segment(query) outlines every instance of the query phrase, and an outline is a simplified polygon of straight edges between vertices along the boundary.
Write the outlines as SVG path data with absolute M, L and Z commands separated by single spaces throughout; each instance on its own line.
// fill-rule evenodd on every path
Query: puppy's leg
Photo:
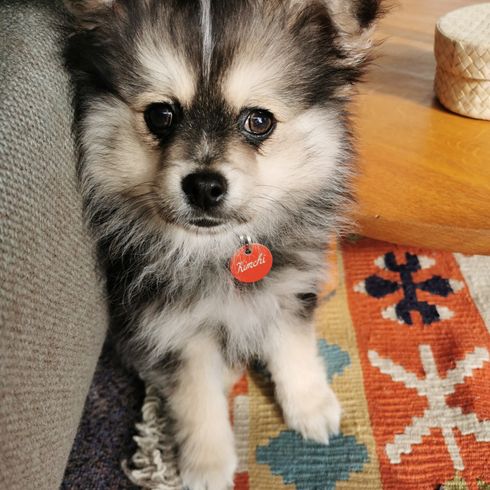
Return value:
M 163 389 L 175 423 L 175 434 L 179 449 L 179 466 L 184 486 L 190 490 L 225 490 L 232 487 L 234 473 L 237 463 L 233 433 L 229 418 L 228 405 L 225 384 L 228 380 L 230 373 L 224 362 L 220 351 L 215 341 L 205 336 L 200 336 L 191 340 L 181 353 L 179 364 L 173 375 L 173 382 Z
M 265 349 L 265 358 L 276 388 L 276 396 L 282 408 L 285 421 L 290 428 L 302 434 L 304 438 L 323 443 L 328 443 L 330 435 L 338 434 L 339 430 L 341 414 L 341 408 L 335 394 L 328 383 L 325 364 L 319 356 L 312 323 L 300 318 L 290 317 L 282 319 L 273 327 Z

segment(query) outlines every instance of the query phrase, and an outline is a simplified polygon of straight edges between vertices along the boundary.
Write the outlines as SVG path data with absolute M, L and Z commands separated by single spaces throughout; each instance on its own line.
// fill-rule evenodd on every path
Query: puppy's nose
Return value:
M 204 210 L 208 210 L 218 205 L 223 199 L 226 193 L 227 185 L 226 181 L 222 175 L 215 173 L 202 172 L 190 174 L 183 179 L 182 184 L 182 188 L 187 197 L 188 201 L 193 205 L 198 207 Z

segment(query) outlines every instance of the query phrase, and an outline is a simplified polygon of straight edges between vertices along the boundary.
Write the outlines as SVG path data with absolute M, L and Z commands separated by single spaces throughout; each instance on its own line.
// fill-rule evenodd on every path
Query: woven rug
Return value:
M 346 243 L 330 258 L 331 272 L 316 318 L 319 351 L 327 364 L 329 378 L 343 406 L 341 433 L 326 446 L 306 441 L 285 426 L 273 396 L 273 387 L 265 370 L 251 370 L 235 387 L 229 404 L 235 430 L 240 461 L 235 490 L 424 489 L 490 489 L 490 258 L 430 251 L 364 239 Z M 163 490 L 180 488 L 169 443 L 159 425 L 159 403 L 150 389 L 137 427 L 136 454 L 133 448 L 115 454 L 122 459 L 130 453 L 135 457 L 129 464 L 131 478 L 148 488 Z M 74 476 L 85 474 L 74 450 L 65 477 L 65 488 L 129 488 L 120 467 L 114 468 L 111 481 L 105 474 L 92 485 L 85 479 L 83 483 Z M 84 418 L 98 415 L 87 411 Z M 77 442 L 88 435 L 79 433 Z

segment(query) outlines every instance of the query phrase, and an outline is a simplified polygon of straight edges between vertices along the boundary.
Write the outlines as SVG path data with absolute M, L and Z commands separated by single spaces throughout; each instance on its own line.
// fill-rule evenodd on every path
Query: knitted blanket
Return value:
M 343 406 L 341 433 L 326 446 L 306 441 L 285 426 L 280 411 L 273 398 L 273 385 L 264 370 L 251 370 L 235 387 L 229 402 L 240 462 L 234 490 L 435 489 L 490 489 L 490 258 L 430 251 L 362 239 L 345 243 L 329 258 L 331 271 L 316 317 L 319 350 L 328 367 L 328 376 Z M 166 437 L 164 427 L 165 416 L 152 388 L 148 387 L 143 411 L 136 409 L 142 402 L 142 386 L 137 395 L 126 387 L 125 399 L 118 399 L 110 390 L 123 379 L 111 367 L 102 386 L 100 376 L 95 378 L 87 408 L 65 476 L 64 488 L 133 488 L 121 468 L 121 460 L 133 458 L 125 464 L 127 476 L 138 486 L 162 490 L 181 489 L 171 442 Z M 107 401 L 94 405 L 94 393 Z M 101 370 L 110 369 L 103 357 Z M 127 378 L 127 384 L 138 385 L 135 379 Z M 131 447 L 131 434 L 135 430 L 136 436 Z M 92 428 L 87 430 L 87 420 L 91 420 Z

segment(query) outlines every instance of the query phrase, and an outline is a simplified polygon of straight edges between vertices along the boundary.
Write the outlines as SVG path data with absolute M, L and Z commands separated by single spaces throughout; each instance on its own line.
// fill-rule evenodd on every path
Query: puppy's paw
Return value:
M 191 465 L 187 465 L 182 469 L 181 476 L 185 490 L 231 490 L 233 487 L 233 481 L 236 463 L 231 457 L 228 461 L 214 461 L 210 464 L 204 464 L 201 462 L 195 462 Z
M 186 490 L 229 490 L 233 488 L 233 483 L 234 475 L 237 465 L 237 459 L 233 445 L 225 444 L 221 446 L 217 444 L 204 444 L 200 446 L 194 445 L 193 449 L 184 446 L 181 451 L 180 460 L 180 468 L 183 485 Z
M 306 439 L 324 444 L 328 444 L 330 436 L 338 434 L 340 429 L 341 411 L 341 406 L 335 394 L 329 385 L 326 382 L 319 386 L 312 386 L 306 390 L 304 388 L 300 391 L 288 393 L 287 399 L 282 404 L 285 420 L 288 426 L 292 429 L 298 432 Z

